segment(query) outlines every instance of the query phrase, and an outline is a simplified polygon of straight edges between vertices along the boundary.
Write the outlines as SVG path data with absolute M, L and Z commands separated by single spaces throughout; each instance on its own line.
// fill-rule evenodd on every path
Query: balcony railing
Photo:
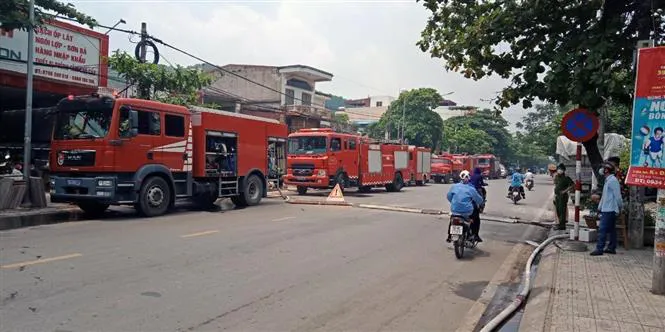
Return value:
M 282 107 L 285 111 L 286 115 L 297 116 L 301 116 L 320 119 L 325 120 L 331 120 L 331 111 L 321 107 L 314 106 L 300 105 L 287 105 Z

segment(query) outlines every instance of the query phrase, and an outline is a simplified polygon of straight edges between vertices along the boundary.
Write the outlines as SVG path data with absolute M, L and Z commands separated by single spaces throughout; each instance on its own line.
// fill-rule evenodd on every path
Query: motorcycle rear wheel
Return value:
M 457 259 L 462 259 L 464 251 L 466 239 L 466 234 L 463 234 L 459 236 L 459 238 L 453 243 L 454 247 L 455 255 Z

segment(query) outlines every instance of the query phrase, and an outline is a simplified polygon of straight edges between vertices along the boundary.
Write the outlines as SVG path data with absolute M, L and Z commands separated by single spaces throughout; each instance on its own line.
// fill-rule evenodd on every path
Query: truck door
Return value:
M 348 172 L 350 177 L 359 177 L 361 172 L 360 171 L 360 157 L 357 138 L 349 138 L 347 141 L 348 152 L 349 166 Z
M 138 132 L 135 137 L 131 137 L 129 122 L 129 107 L 121 107 L 119 118 L 118 136 L 119 140 L 115 143 L 114 164 L 114 171 L 122 173 L 133 173 L 139 170 L 143 165 L 155 163 L 155 154 L 152 150 L 156 142 L 161 139 L 161 120 L 159 112 L 130 108 L 138 113 Z
M 330 175 L 334 176 L 336 171 L 344 167 L 343 160 L 342 139 L 339 137 L 331 137 L 330 142 L 329 171 L 332 172 Z

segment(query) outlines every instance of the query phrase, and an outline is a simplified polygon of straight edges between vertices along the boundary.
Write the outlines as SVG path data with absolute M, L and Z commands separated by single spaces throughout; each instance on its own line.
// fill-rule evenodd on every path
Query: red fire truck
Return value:
M 476 167 L 480 168 L 483 176 L 491 179 L 495 179 L 499 178 L 500 174 L 500 165 L 498 159 L 494 155 L 490 154 L 480 154 L 473 157 L 476 161 Z
M 437 183 L 450 183 L 453 179 L 453 159 L 451 155 L 447 155 L 436 155 L 432 157 L 431 162 L 431 178 Z
M 414 182 L 417 186 L 421 186 L 430 179 L 431 169 L 431 151 L 429 148 L 412 146 L 408 146 L 409 156 L 409 169 L 408 180 L 409 185 Z
M 404 184 L 404 177 L 408 171 L 408 146 L 399 144 L 372 141 L 367 138 L 355 135 L 335 132 L 329 128 L 311 128 L 300 130 L 289 135 L 288 142 L 287 171 L 284 177 L 284 183 L 296 186 L 299 194 L 305 194 L 308 188 L 332 188 L 338 183 L 342 190 L 351 187 L 358 187 L 360 192 L 367 192 L 373 187 L 384 186 L 389 191 L 400 191 Z
M 198 107 L 186 107 L 138 99 L 118 99 L 97 94 L 85 96 L 69 96 L 58 103 L 50 157 L 51 175 L 51 201 L 75 203 L 87 213 L 98 214 L 106 210 L 109 205 L 134 205 L 142 216 L 157 216 L 165 213 L 173 206 L 176 199 L 189 198 L 204 207 L 211 207 L 219 197 L 229 197 L 238 206 L 257 205 L 266 194 L 268 182 L 277 182 L 285 165 L 287 127 L 274 120 Z

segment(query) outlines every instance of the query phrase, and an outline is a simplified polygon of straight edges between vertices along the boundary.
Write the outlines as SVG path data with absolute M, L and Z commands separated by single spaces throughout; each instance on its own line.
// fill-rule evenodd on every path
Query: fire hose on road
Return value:
M 523 305 L 531 289 L 531 270 L 534 259 L 547 245 L 558 239 L 565 239 L 569 238 L 569 234 L 564 234 L 560 235 L 557 235 L 550 237 L 541 243 L 532 253 L 527 261 L 525 268 L 523 287 L 522 291 L 518 294 L 513 302 L 484 326 L 479 332 L 490 332 L 494 330 L 511 315 Z

